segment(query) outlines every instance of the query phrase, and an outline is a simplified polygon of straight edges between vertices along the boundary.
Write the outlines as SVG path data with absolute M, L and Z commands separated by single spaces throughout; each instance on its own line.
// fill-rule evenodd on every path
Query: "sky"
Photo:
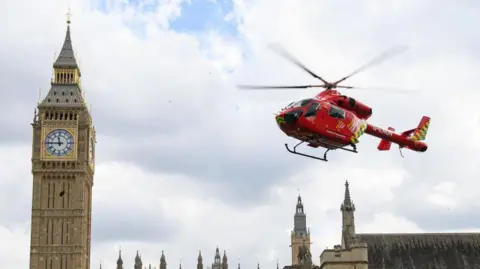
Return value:
M 91 268 L 114 268 L 120 248 L 126 268 L 131 268 L 136 251 L 140 252 L 144 263 L 158 267 L 161 251 L 165 251 L 169 268 L 194 268 L 199 249 L 206 264 L 212 264 L 216 247 L 226 250 L 231 268 L 241 261 L 242 268 L 275 268 L 277 259 L 281 265 L 291 264 L 289 244 L 297 195 L 302 194 L 313 243 L 312 254 L 317 265 L 322 250 L 341 242 L 341 209 L 345 180 L 349 181 L 356 208 L 356 231 L 361 233 L 456 232 L 479 231 L 479 188 L 480 111 L 477 107 L 480 95 L 475 83 L 480 67 L 480 32 L 472 30 L 480 23 L 480 5 L 479 1 L 413 0 L 302 0 L 135 0 L 76 0 L 64 1 L 4 0 L 0 5 L 0 89 L 2 96 L 0 110 L 0 212 L 0 263 L 5 268 L 28 268 L 32 179 L 30 163 L 33 113 L 38 101 L 39 88 L 43 97 L 48 90 L 54 56 L 60 50 L 66 31 L 65 14 L 70 5 L 73 14 L 71 27 L 73 44 L 82 72 L 82 84 L 97 130 L 96 170 L 93 195 Z M 351 85 L 384 89 L 380 91 L 349 90 L 345 93 L 373 107 L 372 124 L 401 131 L 416 127 L 423 114 L 432 118 L 427 139 L 430 148 L 424 154 L 404 150 L 402 159 L 396 146 L 387 152 L 377 152 L 378 139 L 364 135 L 358 146 L 359 154 L 331 151 L 328 164 L 288 154 L 282 144 L 295 142 L 277 129 L 273 114 L 290 102 L 314 95 L 316 90 L 271 92 L 238 91 L 235 84 L 305 84 L 318 82 L 266 48 L 269 43 L 279 43 L 317 73 L 331 81 L 337 80 L 392 46 L 407 45 L 410 50 L 347 81 Z M 387 89 L 419 90 L 417 93 L 397 94 Z M 321 156 L 322 150 L 308 150 Z

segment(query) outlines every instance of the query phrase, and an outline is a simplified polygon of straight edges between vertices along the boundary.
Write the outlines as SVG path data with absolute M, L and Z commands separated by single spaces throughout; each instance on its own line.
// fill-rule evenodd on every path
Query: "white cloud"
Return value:
M 413 233 L 421 233 L 426 231 L 420 228 L 419 228 L 417 224 L 405 218 L 393 215 L 387 212 L 382 212 L 384 213 L 379 213 L 375 214 L 372 222 L 360 226 L 362 233 L 404 233 L 407 231 Z
M 234 12 L 224 19 L 238 22 L 241 36 L 233 37 L 212 31 L 194 36 L 169 29 L 169 20 L 181 15 L 181 1 L 161 1 L 159 8 L 146 13 L 121 1 L 106 1 L 107 13 L 93 9 L 100 4 L 96 1 L 74 1 L 72 31 L 74 46 L 80 58 L 86 97 L 91 104 L 99 138 L 94 194 L 92 269 L 103 259 L 104 268 L 114 266 L 119 247 L 127 267 L 132 266 L 136 250 L 140 250 L 144 261 L 158 264 L 161 250 L 165 250 L 170 269 L 182 260 L 185 268 L 195 266 L 198 249 L 202 250 L 205 265 L 211 263 L 216 245 L 226 250 L 232 267 L 240 257 L 243 267 L 254 267 L 259 261 L 262 268 L 273 268 L 277 258 L 282 265 L 290 263 L 289 234 L 298 188 L 303 197 L 313 238 L 313 255 L 317 257 L 325 247 L 340 243 L 340 207 L 346 178 L 350 181 L 359 232 L 414 232 L 477 229 L 464 218 L 446 226 L 437 217 L 476 212 L 480 205 L 476 194 L 478 174 L 477 155 L 480 127 L 476 122 L 478 94 L 467 91 L 476 77 L 478 50 L 468 46 L 478 41 L 462 23 L 479 20 L 463 7 L 440 6 L 434 1 L 386 1 L 381 4 L 371 1 L 338 1 L 236 0 Z M 0 263 L 6 267 L 27 267 L 29 246 L 28 224 L 31 199 L 30 149 L 31 130 L 29 125 L 40 85 L 44 90 L 48 87 L 53 50 L 59 51 L 65 30 L 61 17 L 67 9 L 66 2 L 5 1 L 0 12 L 0 59 L 0 88 L 3 95 L 0 124 L 11 127 L 0 132 L 0 163 L 9 169 L 0 169 L 0 201 L 6 204 L 0 217 L 0 237 L 10 239 L 0 241 Z M 425 153 L 404 152 L 405 159 L 401 158 L 396 148 L 389 152 L 376 152 L 377 139 L 362 136 L 359 155 L 332 151 L 329 164 L 287 155 L 282 149 L 285 138 L 275 125 L 272 114 L 290 101 L 311 95 L 314 91 L 296 92 L 238 92 L 233 85 L 239 83 L 305 84 L 314 80 L 264 48 L 269 42 L 280 42 L 308 66 L 330 80 L 339 78 L 393 44 L 410 44 L 410 51 L 352 79 L 351 84 L 421 89 L 425 94 L 401 96 L 368 92 L 344 92 L 374 107 L 373 123 L 380 126 L 390 125 L 399 130 L 415 127 L 423 114 L 433 116 L 427 140 L 431 148 Z M 135 152 L 140 155 L 119 156 L 119 152 Z M 250 177 L 238 179 L 239 175 L 247 172 Z M 192 167 L 206 171 L 186 171 Z M 202 166 L 191 166 L 192 160 Z

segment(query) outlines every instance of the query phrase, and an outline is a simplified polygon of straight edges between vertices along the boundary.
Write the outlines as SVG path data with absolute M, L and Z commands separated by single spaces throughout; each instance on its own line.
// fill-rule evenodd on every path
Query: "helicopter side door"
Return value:
M 343 140 L 347 139 L 352 135 L 348 127 L 348 123 L 351 119 L 351 112 L 345 110 L 330 103 L 327 108 L 327 114 L 325 122 L 326 131 L 331 135 L 335 137 Z

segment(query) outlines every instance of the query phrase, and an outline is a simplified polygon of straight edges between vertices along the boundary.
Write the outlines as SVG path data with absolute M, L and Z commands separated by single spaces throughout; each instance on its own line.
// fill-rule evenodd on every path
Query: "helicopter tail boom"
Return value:
M 390 150 L 392 142 L 392 141 L 387 140 L 382 138 L 378 146 L 377 147 L 378 150 L 382 151 L 386 151 Z M 388 131 L 394 132 L 395 130 L 394 128 L 390 127 L 388 127 Z
M 400 134 L 395 133 L 393 128 L 389 127 L 388 130 L 383 129 L 370 124 L 368 124 L 365 133 L 380 138 L 381 140 L 377 148 L 378 150 L 385 151 L 390 149 L 392 143 L 398 144 L 400 148 L 407 148 L 414 151 L 420 152 L 424 152 L 428 149 L 428 145 L 423 141 L 425 138 L 428 130 L 430 119 L 429 117 L 424 116 L 420 122 L 417 128 L 403 132 Z

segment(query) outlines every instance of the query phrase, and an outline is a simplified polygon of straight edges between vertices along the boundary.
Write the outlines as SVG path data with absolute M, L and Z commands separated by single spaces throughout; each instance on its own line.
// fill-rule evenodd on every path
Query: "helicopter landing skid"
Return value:
M 302 156 L 314 159 L 323 161 L 328 162 L 327 155 L 327 154 L 330 150 L 334 150 L 339 149 L 354 153 L 358 153 L 354 144 L 351 144 L 352 148 L 352 149 L 347 148 L 343 147 L 339 147 L 328 143 L 323 143 L 333 148 L 328 148 L 324 153 L 324 154 L 323 158 L 299 152 L 296 151 L 296 148 L 300 145 L 304 143 L 306 141 L 301 141 L 293 147 L 293 150 L 289 148 L 288 144 L 286 142 L 285 144 L 286 150 L 293 154 Z

